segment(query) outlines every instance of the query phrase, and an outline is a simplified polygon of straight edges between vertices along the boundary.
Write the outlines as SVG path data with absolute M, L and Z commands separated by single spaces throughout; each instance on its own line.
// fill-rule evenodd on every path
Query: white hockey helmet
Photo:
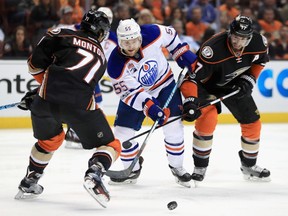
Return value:
M 101 11 L 105 13 L 108 17 L 110 24 L 110 26 L 113 20 L 113 14 L 110 8 L 108 7 L 99 7 L 97 11 Z
M 126 41 L 134 39 L 139 38 L 139 43 L 138 48 L 141 46 L 142 40 L 141 30 L 140 27 L 132 17 L 131 19 L 121 20 L 117 29 L 117 37 L 119 46 L 123 49 L 125 49 L 126 48 L 122 46 L 122 41 Z

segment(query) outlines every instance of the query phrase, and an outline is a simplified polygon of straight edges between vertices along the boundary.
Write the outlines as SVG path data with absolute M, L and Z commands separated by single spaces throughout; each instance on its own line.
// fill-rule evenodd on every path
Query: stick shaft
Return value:
M 14 103 L 0 106 L 0 110 L 11 108 L 12 108 L 20 104 L 20 102 L 16 102 L 18 103 Z
M 217 103 L 226 99 L 227 98 L 232 96 L 238 93 L 239 91 L 240 90 L 235 90 L 237 91 L 234 91 L 222 97 L 216 99 L 204 105 L 199 107 L 198 109 L 202 109 L 203 108 Z M 150 132 L 151 129 L 148 130 L 143 132 L 133 137 L 132 137 L 125 141 L 126 142 L 128 142 L 144 135 Z M 177 120 L 182 118 L 182 116 L 179 116 L 167 122 L 165 123 L 167 124 L 162 125 L 158 125 L 155 129 L 155 130 L 171 123 Z

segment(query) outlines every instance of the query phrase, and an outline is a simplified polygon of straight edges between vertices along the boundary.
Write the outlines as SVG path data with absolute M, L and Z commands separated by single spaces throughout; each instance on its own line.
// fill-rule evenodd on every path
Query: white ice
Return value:
M 84 173 L 87 168 L 87 162 L 93 151 L 64 149 L 64 144 L 54 155 L 42 178 L 39 182 L 45 188 L 43 193 L 37 199 L 21 201 L 14 200 L 18 185 L 25 173 L 31 148 L 35 141 L 31 129 L 6 129 L 0 130 L 0 216 L 77 216 L 81 215 L 90 216 L 118 216 L 166 215 L 216 216 L 288 216 L 288 124 L 263 124 L 258 165 L 270 169 L 272 182 L 246 182 L 242 177 L 238 155 L 240 147 L 240 130 L 237 124 L 233 125 L 218 125 L 214 135 L 214 143 L 209 167 L 205 179 L 198 187 L 186 188 L 177 185 L 168 167 L 163 142 L 162 130 L 158 129 L 154 132 L 143 153 L 145 159 L 141 175 L 136 185 L 112 186 L 107 184 L 109 178 L 105 177 L 105 183 L 111 195 L 111 199 L 106 209 L 102 208 L 85 190 L 82 186 Z M 193 126 L 185 126 L 185 139 L 186 147 L 184 165 L 190 173 L 193 169 L 191 143 Z M 178 207 L 171 211 L 167 209 L 167 203 L 173 200 L 177 201 Z M 123 169 L 120 160 L 115 163 L 111 169 Z M 141 131 L 149 129 L 146 125 Z

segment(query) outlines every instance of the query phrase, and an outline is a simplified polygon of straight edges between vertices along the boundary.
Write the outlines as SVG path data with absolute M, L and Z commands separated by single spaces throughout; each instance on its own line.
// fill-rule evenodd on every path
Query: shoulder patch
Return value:
M 206 58 L 208 59 L 212 58 L 214 53 L 213 52 L 212 48 L 209 46 L 204 46 L 201 51 L 201 55 Z
M 55 35 L 60 33 L 61 32 L 61 28 L 55 28 L 50 31 L 52 34 L 56 34 Z

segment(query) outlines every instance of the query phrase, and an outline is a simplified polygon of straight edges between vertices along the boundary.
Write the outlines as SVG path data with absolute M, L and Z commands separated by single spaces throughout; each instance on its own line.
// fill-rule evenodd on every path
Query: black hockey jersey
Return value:
M 251 66 L 254 64 L 258 64 L 264 67 L 265 63 L 269 61 L 268 54 L 267 41 L 265 37 L 258 33 L 254 32 L 252 39 L 248 45 L 244 48 L 243 52 L 237 58 L 237 54 L 234 53 L 229 42 L 228 34 L 225 32 L 217 34 L 205 42 L 197 52 L 198 60 L 202 65 L 195 70 L 193 79 L 199 83 L 201 83 L 208 89 L 220 88 L 231 84 L 231 81 L 238 77 L 244 73 L 250 73 Z
M 30 72 L 33 76 L 43 73 L 44 75 L 39 94 L 42 98 L 48 101 L 60 104 L 66 104 L 83 109 L 95 109 L 95 104 L 93 92 L 97 83 L 104 74 L 107 64 L 103 50 L 99 42 L 82 31 L 75 31 L 67 29 L 55 29 L 48 32 L 41 40 L 28 61 Z

